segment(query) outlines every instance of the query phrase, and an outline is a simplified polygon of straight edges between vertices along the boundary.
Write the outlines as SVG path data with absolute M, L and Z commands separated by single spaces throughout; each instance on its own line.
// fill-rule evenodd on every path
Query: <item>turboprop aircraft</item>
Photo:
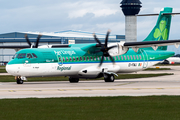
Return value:
M 145 40 L 141 42 L 126 42 L 114 43 L 108 44 L 108 37 L 111 31 L 108 31 L 105 39 L 105 43 L 101 43 L 95 34 L 93 35 L 97 43 L 91 44 L 82 44 L 60 45 L 48 45 L 38 46 L 40 35 L 38 36 L 37 41 L 35 46 L 32 45 L 27 36 L 25 37 L 28 43 L 30 48 L 26 49 L 19 50 L 15 55 L 11 61 L 6 65 L 6 69 L 9 74 L 16 76 L 17 80 L 17 84 L 22 84 L 23 80 L 27 80 L 28 77 L 56 76 L 68 76 L 70 82 L 78 82 L 80 78 L 95 78 L 104 77 L 105 82 L 114 82 L 115 76 L 117 76 L 117 73 L 126 73 L 143 70 L 165 59 L 174 55 L 175 52 L 167 51 L 167 45 L 174 45 L 178 47 L 180 43 L 180 40 L 168 40 L 169 36 L 171 19 L 172 12 L 172 8 L 164 7 L 160 12 L 157 22 L 155 26 L 151 32 Z

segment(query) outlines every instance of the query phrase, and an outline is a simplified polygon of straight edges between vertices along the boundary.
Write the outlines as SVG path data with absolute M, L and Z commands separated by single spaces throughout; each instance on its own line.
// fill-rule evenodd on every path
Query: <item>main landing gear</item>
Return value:
M 21 76 L 15 76 L 16 83 L 19 84 L 23 84 L 23 79 L 22 81 Z
M 113 74 L 104 74 L 104 81 L 107 82 L 114 82 L 115 78 Z M 69 77 L 69 82 L 72 83 L 78 83 L 79 82 L 79 78 L 75 78 Z
M 113 74 L 104 74 L 104 81 L 107 82 L 114 82 L 115 78 Z
M 72 83 L 78 83 L 79 82 L 79 78 L 73 78 L 69 77 L 69 82 Z

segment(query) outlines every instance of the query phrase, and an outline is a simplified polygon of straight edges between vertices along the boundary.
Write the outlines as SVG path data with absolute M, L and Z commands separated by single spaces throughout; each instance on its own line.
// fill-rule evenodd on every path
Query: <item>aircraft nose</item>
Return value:
M 12 75 L 17 75 L 14 73 L 18 73 L 15 71 L 17 71 L 16 67 L 12 65 L 8 65 L 7 63 L 6 68 L 7 73 L 11 74 Z

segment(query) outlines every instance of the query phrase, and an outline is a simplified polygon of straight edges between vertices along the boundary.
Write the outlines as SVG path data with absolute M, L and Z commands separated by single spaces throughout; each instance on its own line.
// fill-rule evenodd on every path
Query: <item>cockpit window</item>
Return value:
M 26 53 L 21 53 L 19 54 L 18 54 L 17 58 L 26 58 Z
M 32 53 L 33 57 L 36 58 L 37 58 L 36 54 Z
M 27 58 L 33 58 L 31 54 L 29 52 L 27 55 Z

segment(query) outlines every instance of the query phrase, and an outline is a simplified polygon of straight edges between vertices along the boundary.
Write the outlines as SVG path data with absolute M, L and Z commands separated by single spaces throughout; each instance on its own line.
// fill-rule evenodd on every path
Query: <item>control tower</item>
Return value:
M 141 4 L 143 4 L 139 1 L 141 0 L 122 0 L 121 4 L 120 2 L 121 6 L 119 7 L 121 7 L 123 12 L 125 16 L 125 36 L 126 42 L 136 42 L 137 40 L 137 19 L 136 15 L 139 13 L 141 6 L 142 8 Z

